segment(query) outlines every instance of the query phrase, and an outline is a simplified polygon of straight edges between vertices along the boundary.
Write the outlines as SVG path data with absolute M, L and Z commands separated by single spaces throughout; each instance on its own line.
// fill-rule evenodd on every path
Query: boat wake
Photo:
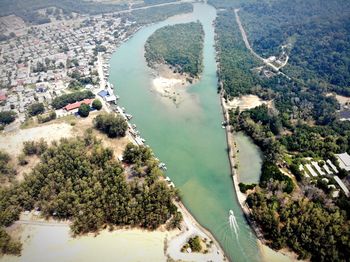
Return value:
M 236 236 L 236 237 L 238 241 L 238 235 L 239 227 L 235 216 L 233 210 L 230 210 L 229 213 L 229 223 L 231 230 L 233 230 Z

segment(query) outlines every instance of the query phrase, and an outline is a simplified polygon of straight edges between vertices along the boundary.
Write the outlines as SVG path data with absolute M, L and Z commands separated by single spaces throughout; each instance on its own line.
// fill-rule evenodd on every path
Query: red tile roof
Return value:
M 0 101 L 5 101 L 7 98 L 6 93 L 5 95 L 5 91 L 4 93 L 1 89 L 0 92 Z
M 84 100 L 69 104 L 63 108 L 68 111 L 79 108 L 81 104 L 83 104 L 90 105 L 94 99 L 84 99 Z

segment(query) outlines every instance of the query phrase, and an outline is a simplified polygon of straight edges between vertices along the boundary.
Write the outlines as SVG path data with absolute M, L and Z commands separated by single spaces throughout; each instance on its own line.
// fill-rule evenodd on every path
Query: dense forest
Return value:
M 335 163 L 334 153 L 349 151 L 350 127 L 349 122 L 335 122 L 328 126 L 309 126 L 305 124 L 301 124 L 291 127 L 292 133 L 283 132 L 287 124 L 281 122 L 287 120 L 279 118 L 274 110 L 264 105 L 253 109 L 242 112 L 238 110 L 230 112 L 231 124 L 238 130 L 242 130 L 252 137 L 262 150 L 264 154 L 264 161 L 259 186 L 241 184 L 242 193 L 255 187 L 254 193 L 249 193 L 247 202 L 251 210 L 252 217 L 262 229 L 268 245 L 276 249 L 288 247 L 295 251 L 301 259 L 311 258 L 312 261 L 345 261 L 349 255 L 350 239 L 350 200 L 341 192 L 340 198 L 332 198 L 332 191 L 320 177 L 313 182 L 299 170 L 299 165 L 307 163 L 306 157 L 312 157 L 316 159 L 330 159 Z M 280 171 L 280 165 L 289 170 L 294 176 L 295 180 Z M 344 178 L 349 177 L 347 172 L 340 170 L 338 176 Z M 331 183 L 335 183 L 333 177 L 329 176 Z
M 217 58 L 220 65 L 218 71 L 218 76 L 227 95 L 232 96 L 237 96 L 251 92 L 251 90 L 256 84 L 257 86 L 258 78 L 251 73 L 251 69 L 256 66 L 261 65 L 249 52 L 246 48 L 240 34 L 239 29 L 232 11 L 220 12 L 215 22 L 216 40 L 216 48 L 218 52 Z
M 3 0 L 0 5 L 1 7 L 0 16 L 15 14 L 26 19 L 27 15 L 37 10 L 50 7 L 54 7 L 62 9 L 64 12 L 68 12 L 85 13 L 93 15 L 95 14 L 106 13 L 114 12 L 127 9 L 129 5 L 125 4 L 102 4 L 97 2 L 80 0 L 76 0 L 72 1 L 68 0 L 59 0 L 61 1 L 50 0 Z
M 314 261 L 347 261 L 349 256 L 350 238 L 350 200 L 341 192 L 339 198 L 334 198 L 328 184 L 321 178 L 307 178 L 299 169 L 300 164 L 308 163 L 310 157 L 319 160 L 330 159 L 338 166 L 334 153 L 350 152 L 350 123 L 339 121 L 337 115 L 339 105 L 334 96 L 327 95 L 330 90 L 347 96 L 349 89 L 349 26 L 349 3 L 345 1 L 324 1 L 320 0 L 302 1 L 232 1 L 210 0 L 209 2 L 220 9 L 215 25 L 219 67 L 218 74 L 220 83 L 219 88 L 226 99 L 247 94 L 254 94 L 263 99 L 274 101 L 269 106 L 264 105 L 248 110 L 242 111 L 238 108 L 230 111 L 230 123 L 236 130 L 245 131 L 262 150 L 264 155 L 260 185 L 240 185 L 241 190 L 248 193 L 247 203 L 251 209 L 251 215 L 263 231 L 267 244 L 276 249 L 289 247 L 303 259 L 308 258 Z M 245 46 L 237 24 L 233 8 L 240 8 L 240 16 L 254 50 L 265 58 L 271 55 L 279 56 L 282 50 L 280 46 L 288 44 L 287 52 L 290 57 L 287 66 L 281 70 L 291 78 L 274 73 L 270 76 L 262 75 L 258 69 L 263 66 L 250 52 Z M 338 176 L 348 183 L 349 173 L 341 169 Z M 334 178 L 328 175 L 329 184 L 335 183 Z
M 163 6 L 158 6 L 146 9 L 141 9 L 132 11 L 130 14 L 127 14 L 127 17 L 132 20 L 134 20 L 139 24 L 146 24 L 153 23 L 159 21 L 164 20 L 169 17 L 182 13 L 188 13 L 193 11 L 193 5 L 189 3 L 182 3 L 180 4 L 174 4 Z
M 253 211 L 252 216 L 259 224 L 263 230 L 265 238 L 272 241 L 267 242 L 274 248 L 277 249 L 288 246 L 298 253 L 300 259 L 306 259 L 311 257 L 311 261 L 348 261 L 350 254 L 350 222 L 343 211 L 338 207 L 333 204 L 326 201 L 314 201 L 307 197 L 301 197 L 296 194 L 292 195 L 283 192 L 281 188 L 281 184 L 275 181 L 268 184 L 266 189 L 258 189 L 253 193 L 248 196 L 247 202 Z M 320 193 L 314 188 L 309 190 L 314 194 Z
M 350 2 L 345 0 L 313 0 L 307 1 L 291 0 L 283 0 L 279 1 L 262 1 L 258 3 L 247 3 L 241 6 L 241 18 L 253 48 L 257 52 L 264 57 L 274 55 L 278 55 L 281 51 L 281 46 L 287 44 L 291 45 L 290 57 L 288 65 L 284 70 L 286 74 L 303 82 L 308 85 L 317 86 L 318 89 L 325 90 L 334 91 L 340 94 L 350 95 L 350 29 L 349 24 Z
M 58 219 L 68 219 L 72 220 L 71 229 L 74 234 L 99 231 L 104 225 L 117 226 L 130 225 L 150 229 L 155 229 L 168 221 L 170 226 L 177 227 L 180 219 L 173 201 L 177 197 L 177 193 L 159 178 L 163 175 L 150 149 L 145 147 L 128 146 L 123 155 L 128 156 L 132 150 L 133 154 L 142 154 L 136 165 L 133 158 L 127 157 L 131 172 L 125 173 L 121 163 L 117 161 L 111 149 L 103 147 L 100 141 L 93 137 L 91 133 L 87 133 L 83 138 L 63 139 L 47 147 L 34 143 L 29 143 L 26 147 L 31 153 L 40 155 L 41 161 L 23 181 L 8 188 L 0 188 L 0 237 L 7 241 L 5 247 L 1 247 L 2 252 L 11 253 L 16 248 L 20 248 L 17 243 L 12 243 L 8 238 L 1 227 L 8 226 L 18 219 L 20 211 L 38 209 L 44 217 L 52 217 Z M 39 153 L 38 148 L 42 148 Z
M 203 49 L 204 33 L 202 25 L 198 22 L 191 22 L 191 23 L 172 25 L 174 26 L 167 26 L 159 29 L 149 37 L 145 45 L 145 56 L 149 66 L 153 67 L 156 64 L 165 62 L 167 64 L 175 68 L 175 70 L 181 73 L 187 73 L 194 77 L 198 76 L 202 70 Z
M 124 3 L 104 3 L 91 1 L 77 0 L 72 1 L 68 0 L 62 0 L 58 1 L 52 0 L 16 0 L 12 1 L 8 0 L 3 0 L 0 4 L 0 16 L 14 14 L 20 17 L 26 22 L 34 24 L 41 24 L 50 22 L 49 18 L 40 15 L 37 11 L 39 9 L 55 7 L 62 9 L 63 14 L 69 15 L 73 12 L 83 14 L 94 15 L 122 11 L 128 9 L 128 4 Z M 188 3 L 182 3 L 180 4 L 176 4 L 165 6 L 161 6 L 147 9 L 143 9 L 132 12 L 132 16 L 136 18 L 141 23 L 148 23 L 158 21 L 173 15 L 184 12 L 187 12 L 187 10 L 192 9 L 192 5 Z M 146 0 L 140 5 L 136 5 L 135 8 L 160 4 L 175 2 L 177 0 Z

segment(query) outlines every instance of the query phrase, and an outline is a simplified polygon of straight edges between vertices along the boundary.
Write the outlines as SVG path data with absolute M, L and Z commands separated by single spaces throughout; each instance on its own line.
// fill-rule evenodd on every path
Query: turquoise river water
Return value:
M 184 203 L 197 220 L 211 232 L 219 242 L 230 259 L 235 262 L 245 261 L 249 262 L 260 261 L 261 257 L 256 238 L 246 221 L 236 198 L 230 175 L 225 133 L 221 126 L 223 119 L 217 88 L 217 84 L 214 42 L 214 29 L 212 24 L 216 16 L 216 9 L 206 4 L 194 4 L 194 13 L 176 16 L 155 24 L 143 28 L 125 43 L 120 46 L 113 55 L 110 62 L 110 81 L 115 87 L 115 91 L 120 97 L 119 104 L 124 107 L 134 116 L 133 120 L 142 136 L 151 147 L 159 159 L 166 164 L 168 169 L 167 174 L 181 191 L 182 199 Z M 152 90 L 152 71 L 147 67 L 144 57 L 144 45 L 148 37 L 157 29 L 167 25 L 188 22 L 197 20 L 201 22 L 205 30 L 204 59 L 204 68 L 200 81 L 187 89 L 185 99 L 178 107 L 167 98 L 163 98 Z M 233 210 L 239 226 L 237 234 L 229 226 L 229 210 Z M 244 151 L 246 142 L 242 142 L 240 152 Z M 260 176 L 257 170 L 256 176 Z

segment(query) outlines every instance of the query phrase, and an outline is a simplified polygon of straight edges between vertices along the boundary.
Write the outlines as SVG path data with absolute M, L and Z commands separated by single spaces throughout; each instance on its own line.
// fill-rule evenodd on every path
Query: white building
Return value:
M 338 157 L 339 167 L 347 171 L 350 171 L 350 155 L 346 152 L 341 154 L 336 154 L 337 159 Z

